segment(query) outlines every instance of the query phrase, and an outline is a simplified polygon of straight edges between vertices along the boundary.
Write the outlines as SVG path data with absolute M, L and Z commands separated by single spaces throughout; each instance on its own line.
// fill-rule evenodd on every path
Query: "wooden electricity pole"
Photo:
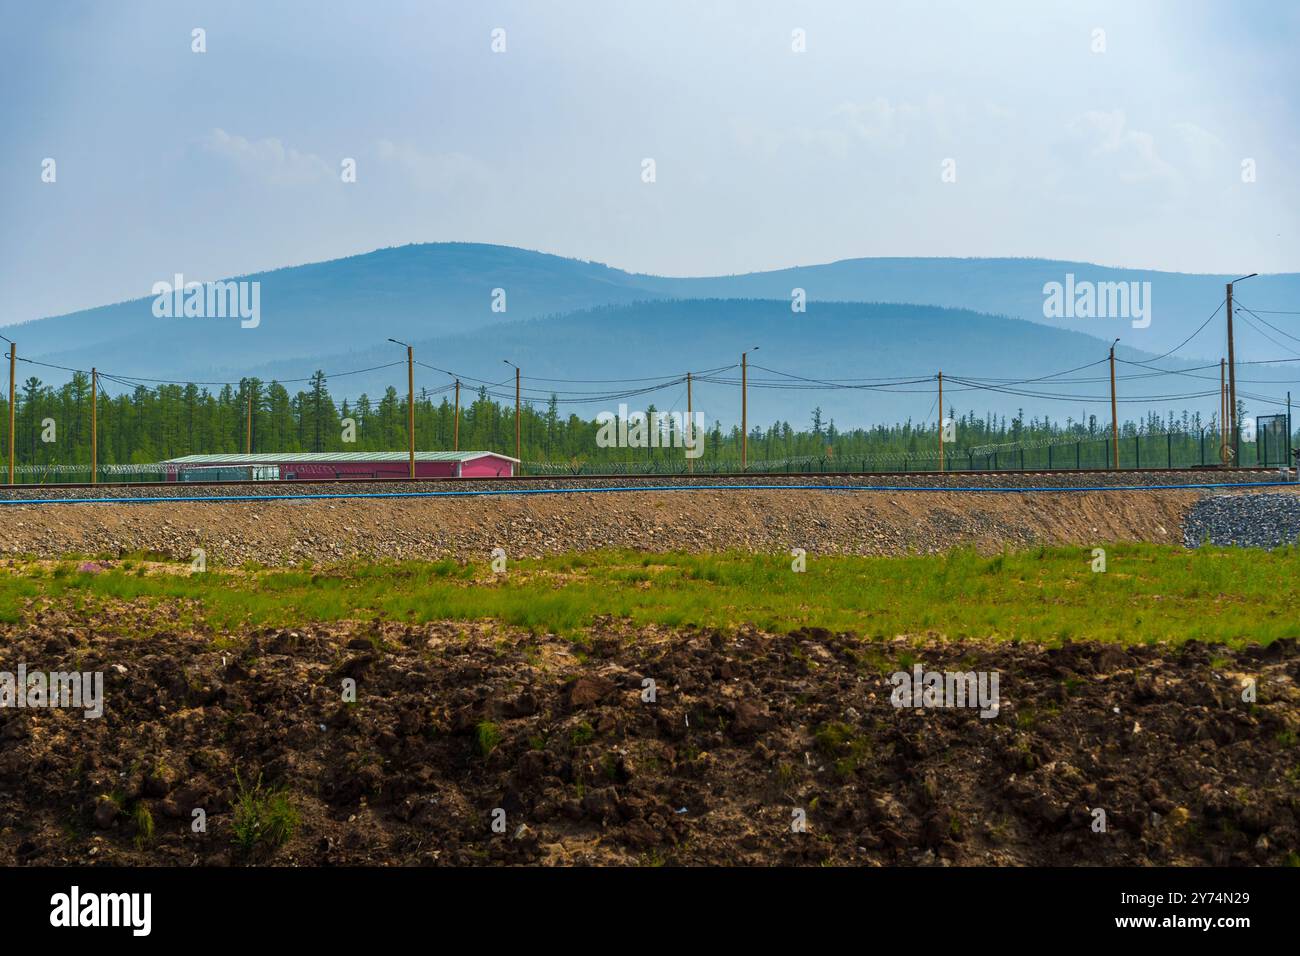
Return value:
M 1229 405 L 1227 418 L 1230 438 L 1230 445 L 1233 450 L 1233 464 L 1235 465 L 1240 452 L 1237 413 L 1237 401 L 1235 383 L 1235 350 L 1233 316 L 1233 291 L 1235 283 L 1258 276 L 1253 273 L 1226 284 L 1226 304 L 1228 355 L 1228 397 Z
M 742 471 L 747 470 L 747 442 L 748 438 L 747 419 L 747 352 L 742 352 L 742 360 L 741 364 L 742 372 Z M 747 351 L 756 351 L 760 348 L 756 346 Z
M 92 366 L 91 425 L 91 485 L 97 484 L 97 369 Z
M 11 486 L 15 480 L 15 378 L 16 344 L 10 339 L 9 364 L 9 413 L 8 482 Z
M 246 408 L 246 455 L 251 455 L 252 447 L 252 389 L 251 382 L 245 385 L 248 390 Z
M 460 382 L 458 377 L 455 382 L 454 426 L 454 451 L 459 451 L 459 424 L 460 402 Z
M 944 470 L 944 424 L 943 401 L 943 379 L 942 370 L 938 374 L 938 400 L 939 422 L 939 470 L 942 474 Z
M 1228 382 L 1229 406 L 1227 419 L 1230 430 L 1229 434 L 1235 436 L 1237 423 L 1236 419 L 1235 360 L 1233 320 L 1233 283 L 1226 284 L 1226 305 L 1228 352 Z
M 515 414 L 516 448 L 516 457 L 522 465 L 521 444 L 521 422 L 520 418 L 521 410 L 521 402 L 520 398 L 521 384 L 521 370 L 516 365 L 516 391 Z
M 1112 417 L 1113 459 L 1113 468 L 1119 471 L 1119 451 L 1115 369 L 1114 343 L 1111 345 L 1109 359 Z M 1116 343 L 1120 340 L 1116 339 Z
M 685 427 L 685 440 L 687 456 L 688 472 L 693 474 L 693 460 L 690 456 L 692 441 L 694 437 L 693 426 L 692 381 L 692 375 L 689 371 L 686 376 L 687 410 L 687 419 Z
M 415 419 L 414 402 L 413 347 L 390 337 L 388 341 L 406 348 L 408 363 L 408 430 L 409 452 L 409 477 L 413 480 L 416 476 L 415 451 Z
M 1220 399 L 1220 435 L 1221 439 L 1220 452 L 1221 466 L 1226 468 L 1229 462 L 1230 452 L 1228 437 L 1229 433 L 1227 424 L 1228 410 L 1228 392 L 1226 378 L 1226 361 L 1221 358 L 1220 367 L 1221 376 Z
M 409 474 L 411 479 L 416 478 L 415 449 L 415 423 L 413 377 L 413 348 L 407 345 L 408 361 L 408 423 L 409 445 Z

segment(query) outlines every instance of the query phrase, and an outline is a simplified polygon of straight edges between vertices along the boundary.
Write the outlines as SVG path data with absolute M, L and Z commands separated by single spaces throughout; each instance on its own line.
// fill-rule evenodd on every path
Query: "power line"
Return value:
M 1173 354 L 1181 349 L 1190 342 L 1211 322 L 1226 303 L 1226 296 L 1211 315 L 1189 336 L 1181 343 L 1173 349 L 1144 363 L 1133 363 L 1136 364 L 1144 364 L 1161 360 Z

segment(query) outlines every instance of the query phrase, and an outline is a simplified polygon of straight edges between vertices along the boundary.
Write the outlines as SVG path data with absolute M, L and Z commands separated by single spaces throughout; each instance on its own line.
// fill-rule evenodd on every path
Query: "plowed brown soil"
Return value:
M 358 623 L 223 636 L 173 630 L 178 608 L 121 605 L 91 622 L 66 608 L 34 607 L 25 622 L 0 628 L 0 665 L 105 672 L 106 708 L 101 720 L 64 710 L 0 710 L 0 859 L 3 863 L 556 864 L 1279 864 L 1300 859 L 1299 650 L 1291 640 L 1237 652 L 1193 643 L 1177 648 L 1074 644 L 1055 650 L 1019 645 L 865 643 L 847 634 L 627 630 L 612 621 L 597 627 L 587 645 L 487 625 Z M 989 720 L 968 709 L 904 710 L 892 706 L 887 675 L 918 662 L 931 669 L 998 671 L 1002 710 Z M 239 788 L 259 780 L 286 795 L 301 819 L 287 842 L 240 848 L 233 831 Z M 356 680 L 357 702 L 342 700 L 344 678 Z M 206 833 L 191 829 L 196 807 L 207 813 Z M 1242 700 L 1244 681 L 1256 680 L 1257 701 Z M 798 810 L 806 816 L 807 832 L 791 831 Z M 495 810 L 504 811 L 504 833 L 492 829 Z M 644 699 L 646 678 L 655 681 L 655 700 Z

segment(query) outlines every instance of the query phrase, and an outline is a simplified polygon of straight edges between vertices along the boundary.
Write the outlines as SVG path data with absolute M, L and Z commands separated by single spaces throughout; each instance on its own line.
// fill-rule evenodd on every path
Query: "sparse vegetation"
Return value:
M 500 728 L 494 723 L 489 721 L 482 721 L 475 727 L 475 745 L 480 756 L 486 758 L 497 748 L 503 739 Z
M 237 849 L 246 854 L 251 854 L 260 847 L 269 850 L 275 849 L 288 841 L 296 830 L 300 821 L 298 812 L 286 792 L 264 788 L 261 776 L 252 787 L 247 787 L 237 772 L 236 776 L 238 792 L 233 808 L 232 832 Z
M 802 575 L 791 574 L 785 556 L 742 553 L 657 555 L 649 565 L 642 553 L 613 551 L 514 561 L 509 576 L 493 576 L 486 565 L 454 562 L 354 562 L 310 570 L 210 570 L 205 575 L 161 574 L 134 575 L 113 564 L 95 573 L 80 572 L 75 562 L 61 562 L 48 574 L 16 562 L 0 579 L 0 621 L 18 622 L 26 601 L 44 596 L 68 603 L 82 601 L 87 611 L 110 599 L 185 603 L 195 625 L 219 631 L 246 626 L 292 626 L 366 616 L 408 621 L 491 619 L 519 627 L 580 639 L 599 616 L 610 615 L 638 624 L 733 628 L 736 608 L 745 608 L 745 622 L 773 632 L 815 626 L 881 640 L 924 631 L 955 640 L 1017 639 L 1055 645 L 1066 639 L 1137 642 L 1202 640 L 1239 648 L 1247 639 L 1231 611 L 1237 607 L 1252 620 L 1248 640 L 1264 643 L 1293 633 L 1291 610 L 1300 600 L 1300 550 L 1186 549 L 1158 545 L 1118 544 L 1110 547 L 1108 574 L 1089 574 L 1077 548 L 1053 547 L 986 557 L 971 550 L 900 557 L 822 556 Z

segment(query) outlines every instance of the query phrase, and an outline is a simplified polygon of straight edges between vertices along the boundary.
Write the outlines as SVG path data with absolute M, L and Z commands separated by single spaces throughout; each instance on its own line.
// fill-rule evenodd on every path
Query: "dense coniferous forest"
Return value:
M 364 394 L 351 402 L 332 397 L 324 372 L 317 372 L 303 389 L 291 394 L 282 384 L 251 379 L 215 390 L 194 385 L 168 384 L 98 397 L 98 459 L 101 465 L 143 465 L 189 454 L 238 453 L 245 447 L 249 398 L 252 406 L 252 444 L 254 452 L 401 451 L 407 447 L 407 396 L 390 387 L 376 399 Z M 770 466 L 787 461 L 850 468 L 930 467 L 938 449 L 937 423 L 904 422 L 843 431 L 814 407 L 803 421 L 751 423 L 748 453 L 751 465 Z M 1046 446 L 1053 446 L 1053 465 L 1104 466 L 1109 422 L 1090 415 L 1086 421 L 984 415 L 947 409 L 955 424 L 955 441 L 946 446 L 950 467 L 1017 467 L 1027 452 L 1026 464 L 1046 465 Z M 58 388 L 32 377 L 18 384 L 15 420 L 17 460 L 29 480 L 83 466 L 90 461 L 91 418 L 90 377 L 78 372 Z M 522 459 L 534 467 L 569 470 L 599 465 L 630 469 L 684 470 L 686 463 L 682 448 L 610 448 L 598 446 L 599 423 L 573 414 L 562 415 L 556 398 L 543 405 L 524 404 L 521 419 Z M 1217 456 L 1217 422 L 1195 413 L 1171 412 L 1121 424 L 1121 464 L 1158 464 L 1167 457 L 1182 465 Z M 515 453 L 514 405 L 465 388 L 461 394 L 460 449 Z M 419 450 L 450 450 L 453 446 L 454 406 L 449 392 L 416 395 L 416 443 Z M 703 453 L 696 464 L 734 465 L 740 458 L 740 429 L 706 422 Z M 348 418 L 355 423 L 353 442 L 344 440 Z M 0 421 L 8 422 L 7 399 L 0 398 Z

